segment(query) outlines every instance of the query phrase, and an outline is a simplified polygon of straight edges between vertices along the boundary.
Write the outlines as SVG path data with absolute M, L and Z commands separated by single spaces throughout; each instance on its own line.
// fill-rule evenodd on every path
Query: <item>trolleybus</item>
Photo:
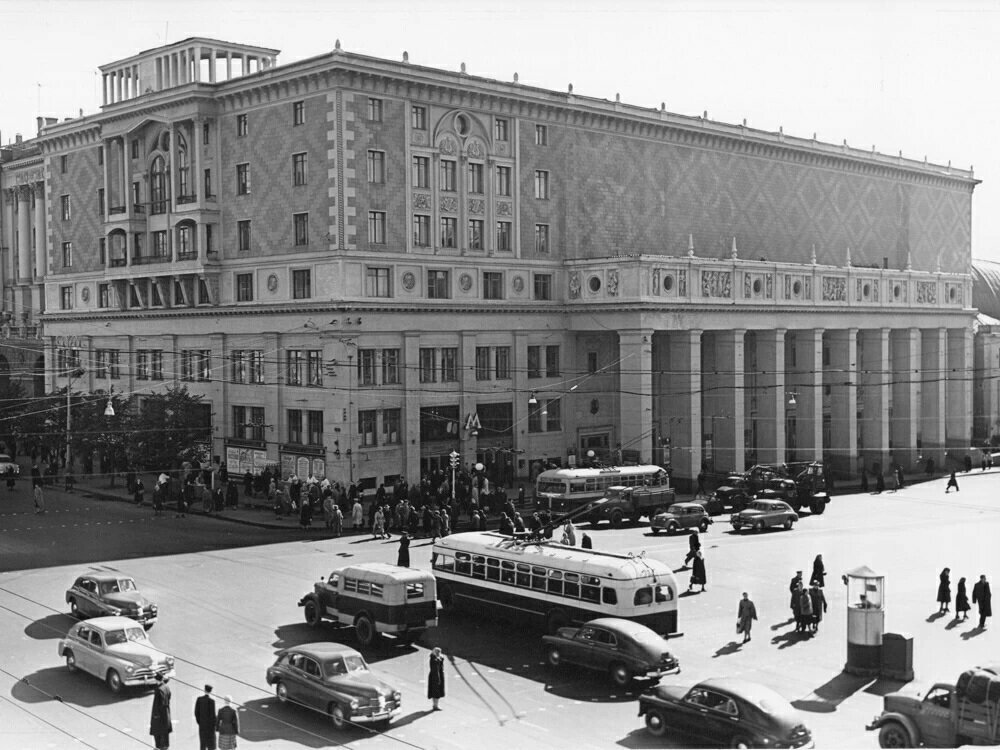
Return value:
M 558 513 L 571 512 L 585 503 L 605 496 L 609 487 L 615 486 L 634 487 L 638 486 L 669 487 L 669 473 L 661 467 L 654 465 L 637 465 L 616 467 L 552 469 L 539 473 L 536 482 L 536 504 Z

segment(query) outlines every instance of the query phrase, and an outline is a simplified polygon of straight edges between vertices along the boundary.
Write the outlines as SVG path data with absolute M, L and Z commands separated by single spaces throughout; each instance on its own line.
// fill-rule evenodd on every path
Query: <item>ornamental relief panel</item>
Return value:
M 843 302 L 847 300 L 846 283 L 846 279 L 839 277 L 830 277 L 824 276 L 822 279 L 822 297 L 823 301 L 839 301 Z
M 458 149 L 456 142 L 451 137 L 446 137 L 441 140 L 439 147 L 440 153 L 450 156 L 456 154 Z
M 773 298 L 773 274 L 758 274 L 744 273 L 744 297 L 749 298 L 760 297 Z
M 732 298 L 732 272 L 728 271 L 701 271 L 701 292 L 703 297 L 709 297 Z
M 494 146 L 495 154 L 501 156 L 509 156 L 509 146 L 507 142 L 496 142 Z
M 856 280 L 856 286 L 855 295 L 856 301 L 869 301 L 878 302 L 880 297 L 879 279 L 861 278 Z
M 471 214 L 475 214 L 480 215 L 485 213 L 485 199 L 468 199 L 468 212 Z
M 428 145 L 428 135 L 426 130 L 421 130 L 413 129 L 411 132 L 411 142 L 413 145 L 424 146 Z
M 413 209 L 431 210 L 432 206 L 432 199 L 430 194 L 424 193 L 414 193 L 412 197 Z
M 486 150 L 482 142 L 476 139 L 470 139 L 466 151 L 468 156 L 474 158 L 479 159 L 484 158 L 486 154 Z
M 811 276 L 791 275 L 784 275 L 784 298 L 789 300 L 794 299 L 801 299 L 812 300 L 811 280 Z
M 613 269 L 608 271 L 606 282 L 607 294 L 613 297 L 617 296 L 619 283 L 619 274 L 617 270 Z
M 512 203 L 508 201 L 496 201 L 496 216 L 504 216 L 508 217 L 513 215 L 512 207 Z
M 678 274 L 678 292 L 679 296 L 683 297 L 687 296 L 687 270 L 681 270 Z
M 458 198 L 454 196 L 445 196 L 440 198 L 440 210 L 443 212 L 458 213 Z
M 920 304 L 937 304 L 937 299 L 936 293 L 937 285 L 934 281 L 918 281 L 916 285 L 916 302 Z
M 574 271 L 569 274 L 569 297 L 572 299 L 576 299 L 580 298 L 581 288 L 580 272 Z
M 660 269 L 653 269 L 651 277 L 651 285 L 650 290 L 651 294 L 657 295 L 660 294 Z

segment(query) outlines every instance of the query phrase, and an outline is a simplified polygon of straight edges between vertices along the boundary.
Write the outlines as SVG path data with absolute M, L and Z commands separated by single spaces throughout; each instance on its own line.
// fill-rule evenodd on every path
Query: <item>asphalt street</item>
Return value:
M 689 747 L 683 737 L 655 741 L 643 730 L 634 701 L 639 689 L 616 692 L 601 677 L 571 669 L 551 671 L 543 665 L 539 634 L 476 618 L 442 615 L 441 624 L 413 647 L 388 647 L 366 653 L 375 670 L 403 692 L 403 710 L 386 732 L 335 731 L 323 717 L 276 703 L 263 677 L 278 647 L 331 638 L 353 645 L 351 634 L 306 627 L 296 603 L 316 579 L 346 561 L 395 560 L 396 543 L 362 536 L 330 540 L 302 533 L 297 540 L 227 549 L 222 545 L 169 554 L 134 546 L 119 550 L 111 540 L 136 535 L 196 535 L 179 545 L 210 542 L 227 522 L 204 518 L 141 520 L 150 510 L 80 499 L 92 509 L 77 516 L 76 536 L 103 536 L 104 546 L 89 562 L 44 564 L 0 574 L 0 627 L 6 652 L 0 672 L 0 746 L 7 748 L 62 748 L 70 745 L 105 750 L 152 746 L 147 732 L 151 698 L 143 690 L 113 697 L 97 679 L 67 672 L 56 652 L 56 641 L 72 623 L 63 596 L 74 576 L 91 567 L 129 572 L 161 608 L 160 622 L 149 632 L 155 644 L 179 659 L 174 684 L 174 747 L 197 747 L 192 705 L 206 680 L 241 704 L 242 747 L 277 748 L 309 747 L 514 748 Z M 794 529 L 736 536 L 720 516 L 703 541 L 709 582 L 706 592 L 681 598 L 680 625 L 685 635 L 670 642 L 683 667 L 681 675 L 664 680 L 686 685 L 711 676 L 739 676 L 768 684 L 799 706 L 820 748 L 877 747 L 877 737 L 863 728 L 881 709 L 881 696 L 901 683 L 844 676 L 846 617 L 841 572 L 865 564 L 886 576 L 886 631 L 912 634 L 917 680 L 952 681 L 967 666 L 996 662 L 996 632 L 935 615 L 938 572 L 948 565 L 953 580 L 1000 572 L 1000 504 L 995 501 L 1000 472 L 960 475 L 961 493 L 944 495 L 944 478 L 883 495 L 837 495 L 824 516 L 804 516 Z M 788 609 L 788 581 L 797 568 L 808 573 L 817 552 L 827 560 L 829 611 L 817 637 L 796 638 Z M 683 590 L 689 573 L 679 570 L 687 544 L 684 537 L 653 536 L 642 526 L 615 530 L 602 527 L 590 532 L 597 547 L 645 553 L 674 565 Z M 6 517 L 0 535 L 5 554 L 49 533 L 38 528 L 59 519 L 54 498 L 49 515 L 15 521 Z M 448 656 L 444 710 L 433 714 L 425 697 L 427 650 L 439 644 Z M 735 610 L 742 591 L 749 591 L 761 615 L 750 644 L 736 644 Z M 410 548 L 413 566 L 429 565 L 430 546 L 420 539 Z M 253 535 L 254 529 L 240 528 L 233 533 Z M 73 544 L 71 533 L 60 544 Z

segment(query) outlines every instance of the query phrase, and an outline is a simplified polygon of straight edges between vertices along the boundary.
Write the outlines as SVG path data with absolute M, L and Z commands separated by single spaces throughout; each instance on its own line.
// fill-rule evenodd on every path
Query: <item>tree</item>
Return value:
M 170 387 L 163 392 L 143 396 L 135 409 L 130 410 L 128 440 L 126 446 L 126 455 L 129 467 L 148 471 L 163 472 L 179 469 L 184 462 L 205 463 L 210 459 L 212 433 L 210 404 L 203 402 L 203 397 L 190 394 L 185 386 Z

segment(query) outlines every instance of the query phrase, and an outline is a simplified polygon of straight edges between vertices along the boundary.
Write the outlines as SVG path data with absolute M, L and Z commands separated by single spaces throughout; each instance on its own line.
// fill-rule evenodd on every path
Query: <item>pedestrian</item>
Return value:
M 523 485 L 520 485 L 518 491 L 518 498 L 517 502 L 519 510 L 525 508 L 525 490 Z
M 790 596 L 790 605 L 794 611 L 795 608 L 796 594 L 798 589 L 803 583 L 803 572 L 799 569 L 791 580 L 789 586 Z
M 958 493 L 959 489 L 959 486 L 957 481 L 956 472 L 952 471 L 946 487 L 946 495 L 953 487 Z
M 937 601 L 939 604 L 939 614 L 948 612 L 951 600 L 950 577 L 950 569 L 945 567 L 939 575 L 939 585 L 937 595 Z
M 956 615 L 956 619 L 967 620 L 968 618 L 967 612 L 970 608 L 966 585 L 966 577 L 961 577 L 958 583 L 955 597 Z
M 157 682 L 154 692 L 149 732 L 153 737 L 156 750 L 168 750 L 170 735 L 172 731 L 171 706 L 171 693 L 168 683 L 170 678 L 158 672 L 155 678 Z
M 154 487 L 152 501 L 153 499 L 154 516 L 161 516 L 163 509 L 164 494 L 166 491 L 166 486 L 158 481 Z
M 881 469 L 876 475 L 876 494 L 881 494 L 885 489 L 885 482 L 883 472 L 882 474 Z
M 362 528 L 363 524 L 363 507 L 359 497 L 356 497 L 353 504 L 351 514 L 352 526 L 355 528 Z
M 42 476 L 41 471 L 36 461 L 33 465 L 31 469 L 32 487 L 41 486 L 42 482 Z
M 701 592 L 706 591 L 707 578 L 704 559 L 700 548 L 695 554 L 692 565 L 692 571 L 688 591 L 690 592 L 696 584 L 701 586 Z
M 16 479 L 16 470 L 13 464 L 8 467 L 6 474 L 6 482 L 8 491 L 13 491 L 15 487 Z
M 213 689 L 211 685 L 205 685 L 203 695 L 196 699 L 194 710 L 195 719 L 198 726 L 200 750 L 216 750 L 216 727 L 217 719 L 215 702 L 211 695 Z
M 581 540 L 581 548 L 586 549 L 593 549 L 593 544 L 591 539 L 589 535 L 585 532 L 583 532 Z
M 688 536 L 689 544 L 689 550 L 685 557 L 682 567 L 686 569 L 688 566 L 688 562 L 694 558 L 696 554 L 701 548 L 700 536 L 696 529 L 692 529 Z
M 860 492 L 865 493 L 869 492 L 869 485 L 867 471 L 864 469 L 862 469 L 860 479 Z
M 217 715 L 216 727 L 218 731 L 218 750 L 236 750 L 237 746 L 237 738 L 239 730 L 239 725 L 238 714 L 232 706 L 232 697 L 227 695 L 224 699 L 225 705 L 220 708 Z
M 325 528 L 328 530 L 332 530 L 334 522 L 335 512 L 334 510 L 336 506 L 333 497 L 332 492 L 325 492 L 323 499 L 323 508 Z
M 799 582 L 792 591 L 791 594 L 791 607 L 795 624 L 795 632 L 801 632 L 802 628 L 802 617 L 800 593 L 802 590 L 802 586 Z
M 338 504 L 334 504 L 333 509 L 333 519 L 331 523 L 331 530 L 335 537 L 339 537 L 341 536 L 344 524 L 344 518 L 343 513 Z
M 824 613 L 828 611 L 828 604 L 821 586 L 816 584 L 811 584 L 809 592 L 812 608 L 811 630 L 817 633 L 819 623 L 822 621 Z
M 808 590 L 800 585 L 797 591 L 797 595 L 799 599 L 799 606 L 800 620 L 796 630 L 805 633 L 811 632 L 813 612 L 812 599 Z
M 750 600 L 747 592 L 743 592 L 738 608 L 737 633 L 743 633 L 743 644 L 751 640 L 751 630 L 753 621 L 758 619 L 755 604 Z
M 303 495 L 300 498 L 300 506 L 299 510 L 300 522 L 300 526 L 303 528 L 311 527 L 313 509 L 308 497 L 309 496 Z
M 697 497 L 704 494 L 707 494 L 705 486 L 705 475 L 703 470 L 697 476 L 697 486 L 694 497 Z
M 981 575 L 979 581 L 973 586 L 972 597 L 972 603 L 978 604 L 979 614 L 979 630 L 986 630 L 986 618 L 992 616 L 991 603 L 991 593 L 990 586 L 985 575 Z
M 896 469 L 893 469 L 891 472 L 893 487 L 892 491 L 897 492 L 899 488 L 899 475 Z
M 820 587 L 825 586 L 825 566 L 821 554 L 817 554 L 814 560 L 813 565 L 812 574 L 809 582 L 811 587 L 814 584 L 818 584 Z
M 432 649 L 429 659 L 429 664 L 428 685 L 427 692 L 428 698 L 432 700 L 432 710 L 441 710 L 439 706 L 439 700 L 445 696 L 444 656 L 439 646 Z
M 402 531 L 399 540 L 399 547 L 397 557 L 397 566 L 402 567 L 410 567 L 410 559 L 409 550 L 410 540 L 406 531 Z
M 33 491 L 34 510 L 36 514 L 45 514 L 43 488 L 40 483 L 34 486 Z
M 141 477 L 137 477 L 134 486 L 134 500 L 136 504 L 140 506 L 144 504 L 144 498 L 145 488 Z M 70 488 L 72 485 L 72 478 L 70 474 L 67 474 L 67 481 L 70 482 Z
M 563 533 L 562 543 L 567 545 L 574 546 L 576 545 L 576 532 L 575 527 L 571 520 L 567 520 L 564 526 Z
M 376 507 L 373 520 L 372 528 L 373 538 L 385 538 L 385 531 L 384 527 L 385 519 L 383 511 L 381 507 Z
M 896 466 L 896 475 L 897 485 L 898 489 L 903 489 L 905 486 L 904 472 L 901 464 Z

